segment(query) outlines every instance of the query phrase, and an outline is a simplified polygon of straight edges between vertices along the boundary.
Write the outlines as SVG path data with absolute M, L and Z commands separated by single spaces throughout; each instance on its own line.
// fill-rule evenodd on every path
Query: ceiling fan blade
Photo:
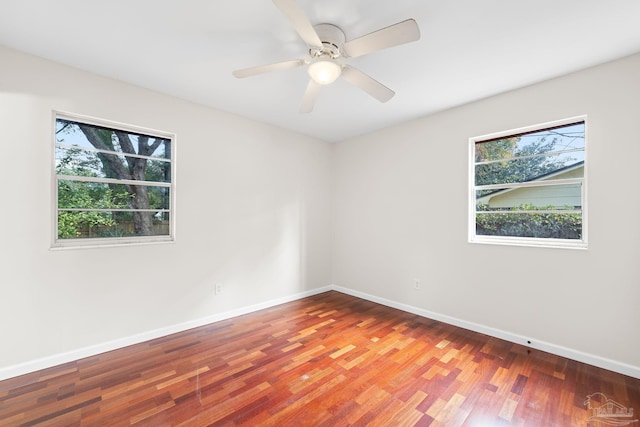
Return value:
M 309 47 L 323 48 L 322 42 L 313 27 L 311 23 L 303 11 L 298 5 L 295 0 L 273 0 L 274 3 L 280 10 L 291 22 L 297 32 Z
M 377 100 L 384 103 L 390 100 L 395 94 L 395 92 L 356 68 L 345 66 L 341 75 L 343 79 L 352 85 L 361 89 Z
M 313 110 L 317 96 L 322 85 L 316 82 L 312 79 L 310 79 L 305 92 L 300 110 L 300 112 L 305 113 L 309 113 Z
M 420 31 L 415 20 L 409 19 L 381 29 L 350 41 L 344 44 L 343 48 L 348 57 L 356 57 L 387 48 L 418 40 L 420 37 Z
M 269 72 L 288 69 L 297 67 L 301 66 L 305 64 L 304 60 L 300 59 L 301 60 L 294 60 L 272 64 L 265 65 L 247 68 L 246 69 L 236 70 L 232 74 L 237 78 L 243 78 Z

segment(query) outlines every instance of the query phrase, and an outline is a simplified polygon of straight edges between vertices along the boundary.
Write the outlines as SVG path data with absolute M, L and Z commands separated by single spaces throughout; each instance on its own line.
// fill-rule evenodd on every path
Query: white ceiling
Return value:
M 0 0 L 0 44 L 86 70 L 331 141 L 340 140 L 638 52 L 640 52 L 640 0 L 297 0 L 313 24 L 330 22 L 342 28 L 349 40 L 409 18 L 415 18 L 423 35 L 419 41 L 351 59 L 350 63 L 396 91 L 396 96 L 384 105 L 342 81 L 323 87 L 312 114 L 298 113 L 308 79 L 305 68 L 290 69 L 244 79 L 233 78 L 232 70 L 305 57 L 306 47 L 290 24 L 270 0 Z

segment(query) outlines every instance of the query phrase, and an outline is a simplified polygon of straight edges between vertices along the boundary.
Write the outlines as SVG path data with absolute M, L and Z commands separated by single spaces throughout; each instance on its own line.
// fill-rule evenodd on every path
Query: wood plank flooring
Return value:
M 0 382 L 0 426 L 414 426 L 587 426 L 628 425 L 640 427 L 640 380 L 635 379 L 335 292 L 329 292 L 236 318 Z

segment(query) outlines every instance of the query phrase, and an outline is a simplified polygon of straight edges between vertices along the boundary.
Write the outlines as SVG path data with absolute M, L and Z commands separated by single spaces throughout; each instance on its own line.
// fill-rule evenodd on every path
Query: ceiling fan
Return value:
M 395 92 L 361 71 L 347 64 L 346 58 L 358 57 L 376 51 L 418 40 L 421 36 L 416 20 L 409 19 L 346 42 L 345 33 L 337 26 L 325 23 L 313 26 L 295 0 L 273 0 L 276 6 L 291 22 L 299 35 L 308 46 L 308 57 L 288 61 L 237 70 L 232 74 L 239 79 L 273 71 L 282 70 L 308 65 L 308 72 L 310 79 L 305 92 L 300 112 L 308 113 L 312 111 L 320 88 L 333 82 L 341 76 L 347 83 L 359 88 L 381 102 L 386 102 L 394 96 Z

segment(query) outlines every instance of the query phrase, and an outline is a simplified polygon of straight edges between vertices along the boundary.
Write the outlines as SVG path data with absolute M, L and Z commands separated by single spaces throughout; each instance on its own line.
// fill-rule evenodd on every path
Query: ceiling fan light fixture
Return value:
M 322 85 L 327 85 L 332 83 L 342 74 L 342 68 L 340 65 L 333 61 L 323 59 L 316 61 L 309 65 L 308 69 L 308 73 L 315 82 Z

